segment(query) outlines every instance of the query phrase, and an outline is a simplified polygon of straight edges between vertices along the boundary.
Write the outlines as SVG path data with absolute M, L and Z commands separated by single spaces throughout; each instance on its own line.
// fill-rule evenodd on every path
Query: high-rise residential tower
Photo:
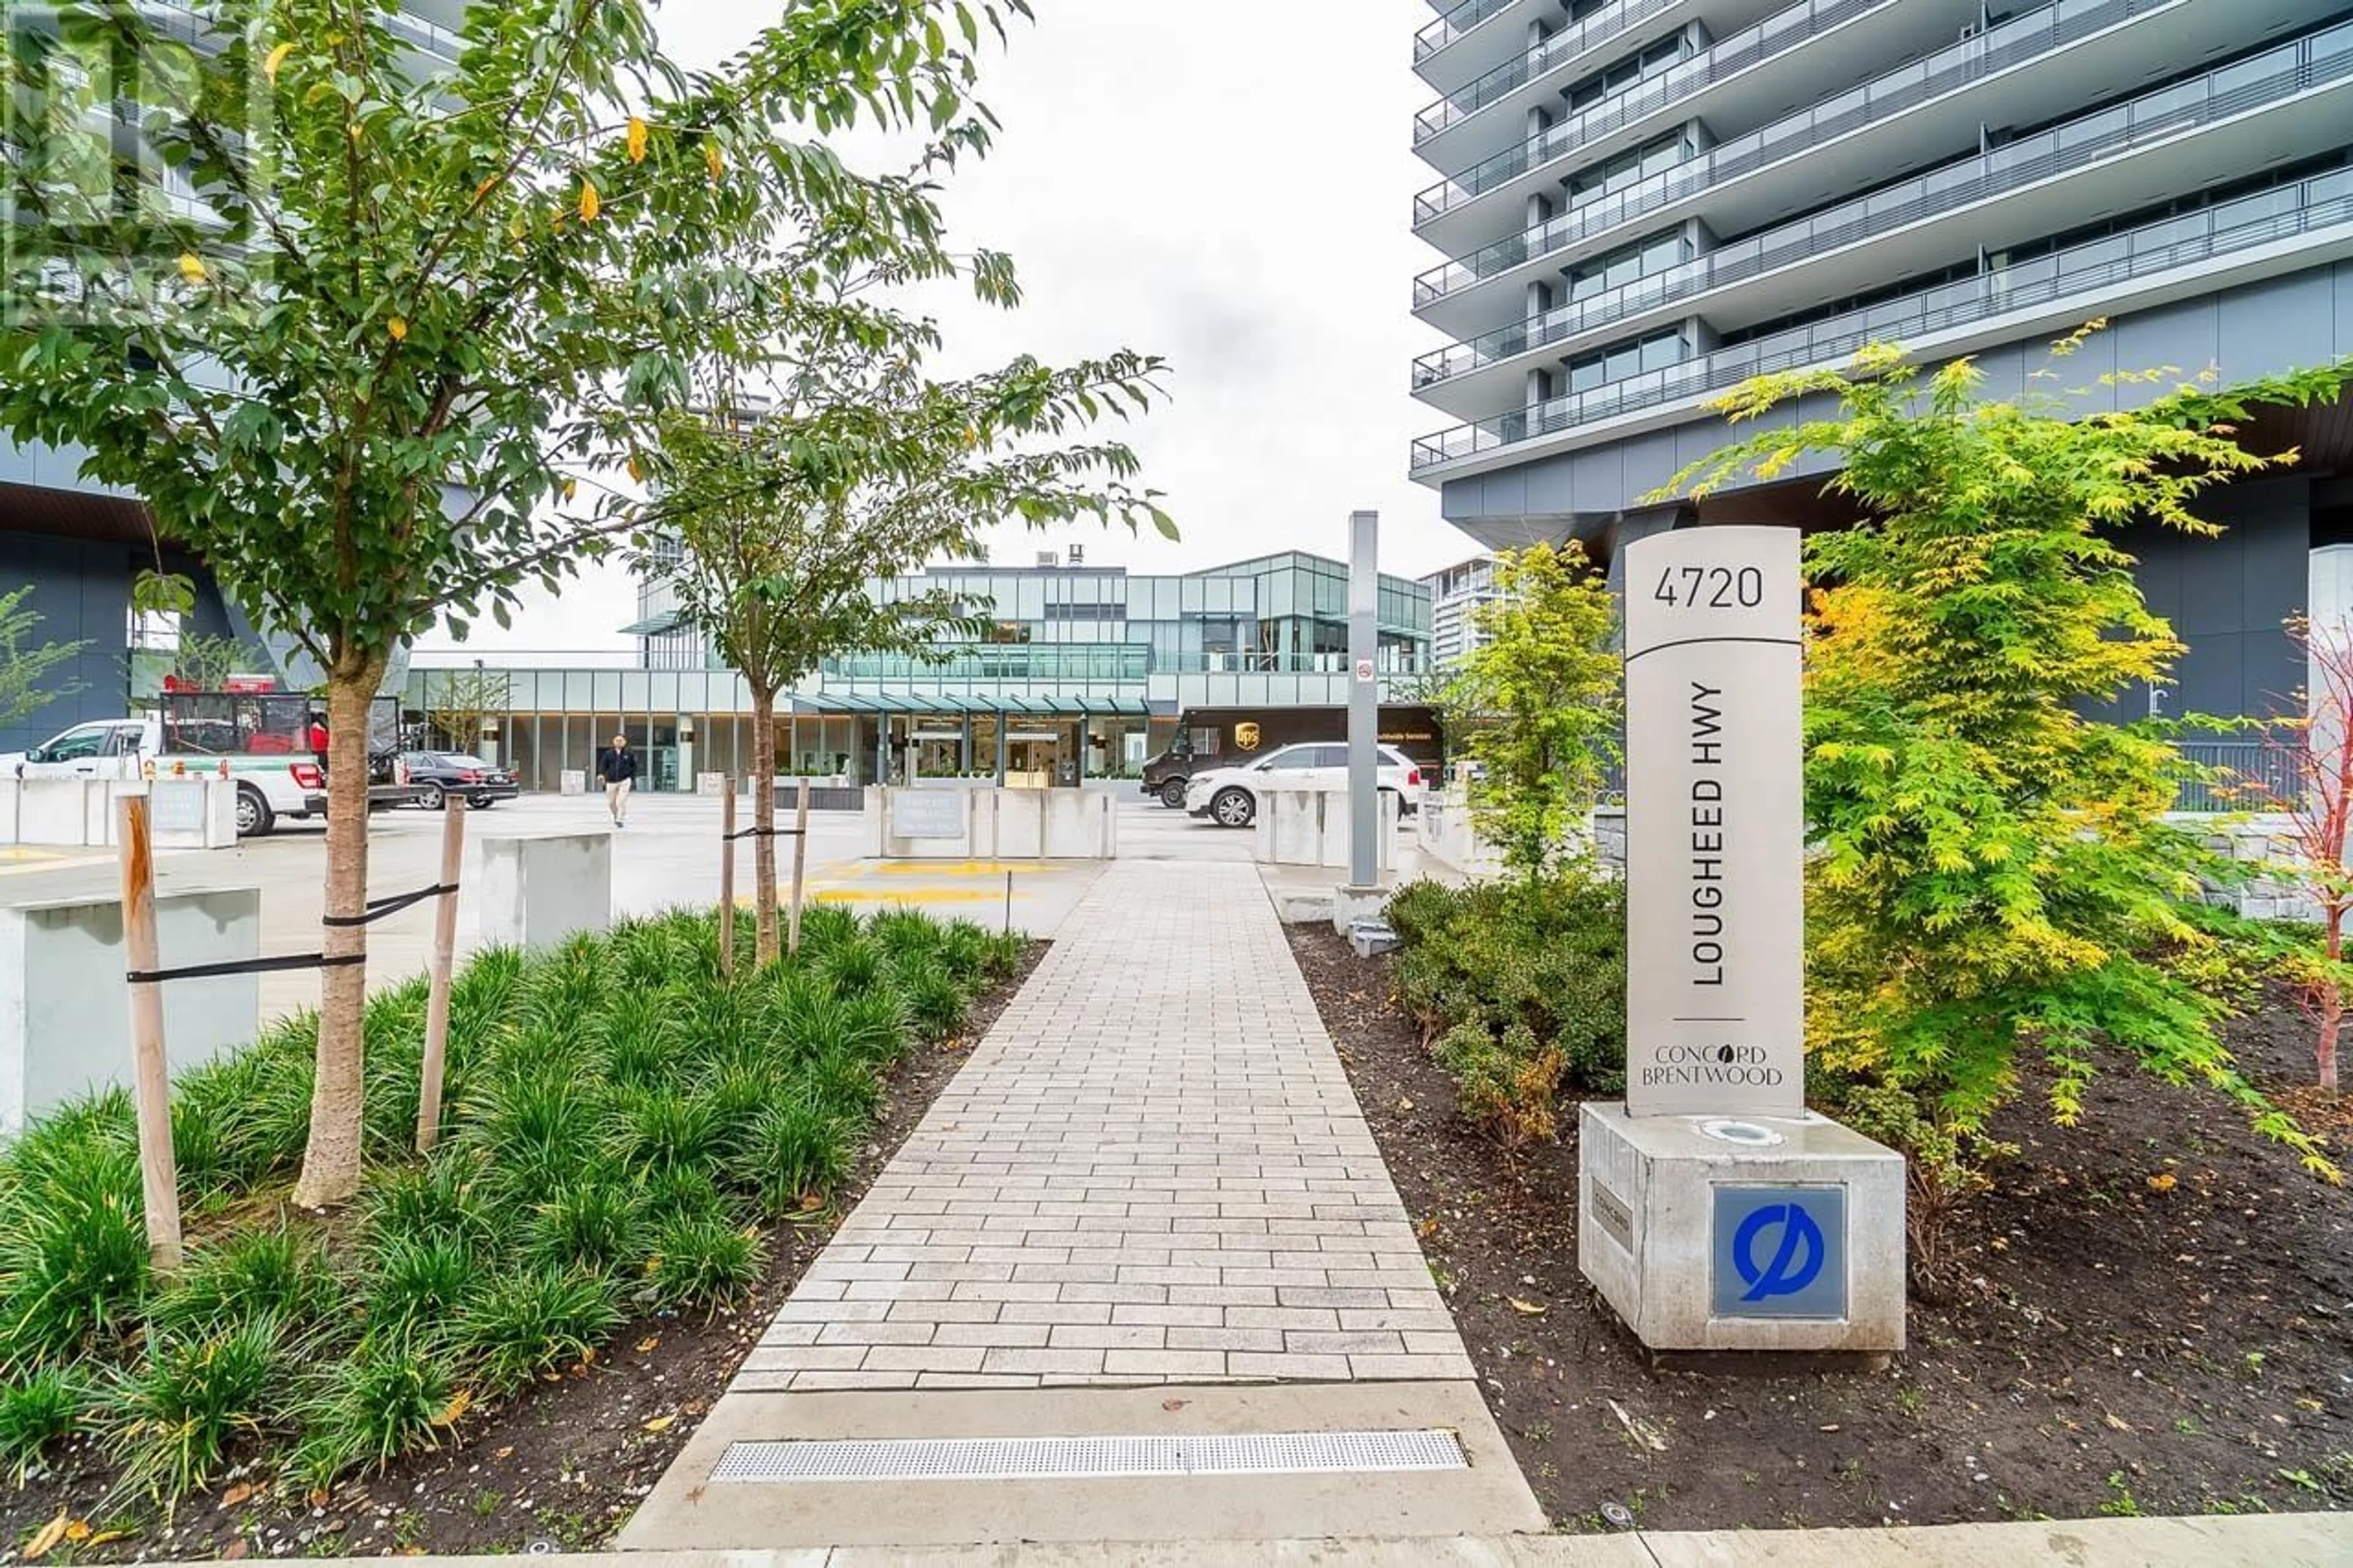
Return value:
M 1434 95 L 1411 133 L 1438 178 L 1413 199 L 1412 226 L 1440 256 L 1413 284 L 1413 310 L 1451 341 L 1411 366 L 1412 388 L 1441 425 L 1413 446 L 1412 473 L 1441 491 L 1443 514 L 1489 548 L 1577 536 L 1605 559 L 1641 531 L 1717 520 L 1836 525 L 1816 469 L 1803 480 L 1730 492 L 1696 508 L 1645 499 L 1727 436 L 1707 401 L 1757 373 L 1838 363 L 1871 341 L 1900 341 L 1925 360 L 1977 355 L 1994 396 L 2022 391 L 2052 340 L 2095 318 L 2110 322 L 2069 364 L 2063 385 L 2094 384 L 2103 372 L 2165 365 L 2239 380 L 2353 353 L 2353 4 L 2297 0 L 1451 0 L 1413 39 L 1414 68 Z M 2178 691 L 2147 694 L 2157 710 L 2258 711 L 2301 677 L 2278 623 L 2310 602 L 2310 552 L 2353 540 L 2353 413 L 2337 406 L 2280 420 L 2263 435 L 2304 448 L 2299 468 L 2215 496 L 2222 541 L 2136 540 L 2146 589 L 2189 642 Z

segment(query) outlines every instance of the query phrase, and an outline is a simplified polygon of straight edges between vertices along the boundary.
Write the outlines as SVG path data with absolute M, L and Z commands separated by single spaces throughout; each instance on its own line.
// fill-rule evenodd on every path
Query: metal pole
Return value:
M 1008 715 L 1001 708 L 996 715 L 996 784 L 999 789 L 1006 786 L 1009 758 L 1009 742 Z
M 1377 789 L 1378 688 L 1377 679 L 1377 512 L 1356 511 L 1350 517 L 1349 646 L 1351 665 L 1348 709 L 1348 791 L 1351 816 L 1351 887 L 1368 889 L 1378 885 L 1377 833 L 1379 820 Z
M 420 1072 L 417 1148 L 420 1153 L 430 1153 L 437 1143 L 440 1129 L 458 914 L 458 887 L 460 878 L 468 807 L 464 795 L 445 795 L 444 838 L 440 882 L 446 890 L 438 897 L 427 1016 Z

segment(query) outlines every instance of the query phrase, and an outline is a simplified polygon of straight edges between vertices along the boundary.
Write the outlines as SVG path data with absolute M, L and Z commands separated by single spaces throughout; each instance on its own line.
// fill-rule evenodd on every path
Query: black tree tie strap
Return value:
M 723 841 L 732 842 L 744 838 L 764 837 L 796 837 L 803 836 L 803 830 L 797 827 L 776 827 L 765 829 L 754 826 L 723 836 Z
M 132 985 L 160 984 L 172 981 L 239 975 L 244 974 L 350 966 L 365 963 L 365 955 L 359 953 L 328 956 L 319 952 L 233 961 L 159 970 L 126 972 L 126 982 Z
M 359 916 L 325 916 L 322 924 L 332 929 L 349 929 L 364 927 L 427 900 L 459 891 L 458 884 L 442 884 L 429 887 L 408 893 L 387 896 L 369 901 L 366 914 Z

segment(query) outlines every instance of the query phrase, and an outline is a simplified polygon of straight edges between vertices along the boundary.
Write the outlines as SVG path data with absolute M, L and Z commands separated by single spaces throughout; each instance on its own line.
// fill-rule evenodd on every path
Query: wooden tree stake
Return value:
M 797 955 L 800 948 L 807 836 L 810 810 L 810 782 L 805 775 L 798 782 L 787 943 L 787 953 Z
M 152 1268 L 159 1273 L 175 1273 L 183 1262 L 183 1237 L 171 1121 L 171 1094 L 160 982 L 151 980 L 128 985 L 137 1127 L 142 1177 L 143 1206 Z M 129 973 L 152 974 L 160 969 L 149 797 L 125 795 L 117 803 L 125 965 Z
M 722 975 L 733 979 L 734 966 L 736 909 L 734 878 L 737 857 L 736 849 L 737 813 L 736 782 L 732 775 L 727 778 L 722 811 L 722 857 L 720 873 L 719 950 Z
M 447 890 L 438 899 L 427 1016 L 420 1078 L 417 1147 L 420 1153 L 429 1153 L 438 1142 L 441 1116 L 458 915 L 458 886 L 461 874 L 467 806 L 464 795 L 444 795 L 445 819 L 440 883 Z

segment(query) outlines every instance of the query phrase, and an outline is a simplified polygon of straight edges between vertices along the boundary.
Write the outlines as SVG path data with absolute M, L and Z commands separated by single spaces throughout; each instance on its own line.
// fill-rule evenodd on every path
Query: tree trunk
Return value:
M 754 787 L 754 892 L 757 963 L 764 967 L 776 961 L 780 951 L 776 844 L 776 724 L 774 691 L 752 688 L 752 769 Z
M 357 1194 L 362 1174 L 364 962 L 330 965 L 322 971 L 321 1012 L 310 1127 L 302 1169 L 292 1197 L 297 1206 L 315 1209 L 346 1203 Z M 355 919 L 365 913 L 368 877 L 370 707 L 387 665 L 384 655 L 342 663 L 330 674 L 327 700 L 329 754 L 325 911 L 329 918 Z M 366 952 L 364 926 L 324 927 L 323 951 L 330 959 Z

